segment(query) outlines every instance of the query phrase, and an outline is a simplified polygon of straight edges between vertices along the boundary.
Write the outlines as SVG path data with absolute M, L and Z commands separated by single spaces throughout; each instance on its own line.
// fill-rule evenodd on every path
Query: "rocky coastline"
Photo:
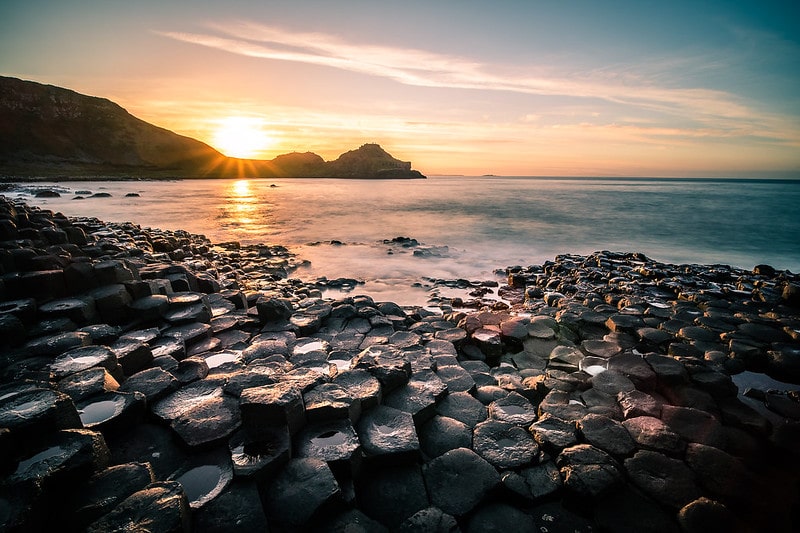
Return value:
M 438 298 L 436 307 L 404 307 L 363 296 L 324 298 L 326 287 L 349 287 L 350 279 L 303 282 L 290 276 L 300 260 L 282 246 L 209 242 L 204 236 L 65 216 L 0 197 L 0 530 L 5 531 L 459 531 L 797 531 L 800 517 L 800 276 L 759 264 L 751 272 L 722 265 L 668 265 L 635 253 L 598 252 L 587 256 L 561 255 L 541 265 L 505 268 L 506 283 L 437 280 L 471 290 L 472 300 Z

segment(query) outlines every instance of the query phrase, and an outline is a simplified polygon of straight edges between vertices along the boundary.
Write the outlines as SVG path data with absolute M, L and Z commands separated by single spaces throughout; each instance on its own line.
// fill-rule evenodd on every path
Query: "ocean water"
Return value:
M 561 253 L 587 254 L 597 250 L 638 251 L 660 261 L 675 263 L 728 264 L 749 269 L 761 263 L 800 272 L 800 180 L 728 180 L 712 179 L 476 177 L 434 176 L 426 180 L 386 181 L 320 179 L 212 180 L 106 182 L 102 181 L 35 185 L 60 189 L 62 198 L 33 198 L 29 184 L 5 195 L 22 198 L 32 204 L 73 216 L 92 216 L 109 221 L 130 221 L 149 228 L 182 229 L 208 236 L 213 242 L 238 241 L 244 244 L 281 244 L 312 263 L 293 274 L 303 279 L 353 277 L 366 281 L 358 290 L 406 304 L 417 303 L 425 292 L 426 278 L 486 280 L 496 278 L 495 270 L 511 265 L 539 264 Z M 109 192 L 112 197 L 74 199 L 76 191 Z M 420 246 L 408 247 L 386 242 L 399 236 L 416 239 Z

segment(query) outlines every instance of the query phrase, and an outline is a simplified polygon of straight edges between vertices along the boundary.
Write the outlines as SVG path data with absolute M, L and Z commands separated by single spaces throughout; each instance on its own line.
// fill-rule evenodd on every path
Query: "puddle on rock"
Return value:
M 220 352 L 213 355 L 206 357 L 205 360 L 210 370 L 211 369 L 216 368 L 226 363 L 232 362 L 236 362 L 240 360 L 240 354 L 233 352 Z
M 19 462 L 18 466 L 14 474 L 17 475 L 24 473 L 32 466 L 46 460 L 64 453 L 65 449 L 60 446 L 54 446 L 40 452 L 25 460 Z
M 341 445 L 347 442 L 346 434 L 336 431 L 327 431 L 314 438 L 310 439 L 311 444 L 318 447 L 335 446 Z
M 179 482 L 183 487 L 191 507 L 196 507 L 205 498 L 209 496 L 221 484 L 223 471 L 218 465 L 203 465 L 191 469 L 174 480 Z
M 511 405 L 501 405 L 497 406 L 497 409 L 505 414 L 510 415 L 518 415 L 527 414 L 529 410 L 522 406 L 510 404 Z
M 119 411 L 119 402 L 114 400 L 105 400 L 89 404 L 83 407 L 79 414 L 80 419 L 83 425 L 87 427 L 107 421 L 117 415 Z

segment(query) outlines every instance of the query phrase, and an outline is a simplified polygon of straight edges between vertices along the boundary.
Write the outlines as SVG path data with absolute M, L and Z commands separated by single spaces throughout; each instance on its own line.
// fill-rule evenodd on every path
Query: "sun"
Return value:
M 247 159 L 253 158 L 260 152 L 267 149 L 272 143 L 273 139 L 264 129 L 264 121 L 258 118 L 231 116 L 220 120 L 213 134 L 212 144 L 224 154 L 230 157 Z

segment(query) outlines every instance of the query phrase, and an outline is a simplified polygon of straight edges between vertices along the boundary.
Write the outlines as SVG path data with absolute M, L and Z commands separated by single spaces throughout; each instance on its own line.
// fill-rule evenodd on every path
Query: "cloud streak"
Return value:
M 352 43 L 327 33 L 292 32 L 277 27 L 246 22 L 211 24 L 205 32 L 182 32 L 162 31 L 157 33 L 165 37 L 249 57 L 309 64 L 386 78 L 410 86 L 468 90 L 499 91 L 550 97 L 565 97 L 579 99 L 597 99 L 667 116 L 679 117 L 694 122 L 700 130 L 716 130 L 721 134 L 762 135 L 766 132 L 778 133 L 791 143 L 800 142 L 800 130 L 782 117 L 756 112 L 740 98 L 728 92 L 708 88 L 664 86 L 652 82 L 655 76 L 639 74 L 627 67 L 618 73 L 606 70 L 567 76 L 560 76 L 542 68 L 520 68 L 514 73 L 497 74 L 489 65 L 459 57 L 417 49 Z M 525 72 L 538 71 L 538 75 Z

